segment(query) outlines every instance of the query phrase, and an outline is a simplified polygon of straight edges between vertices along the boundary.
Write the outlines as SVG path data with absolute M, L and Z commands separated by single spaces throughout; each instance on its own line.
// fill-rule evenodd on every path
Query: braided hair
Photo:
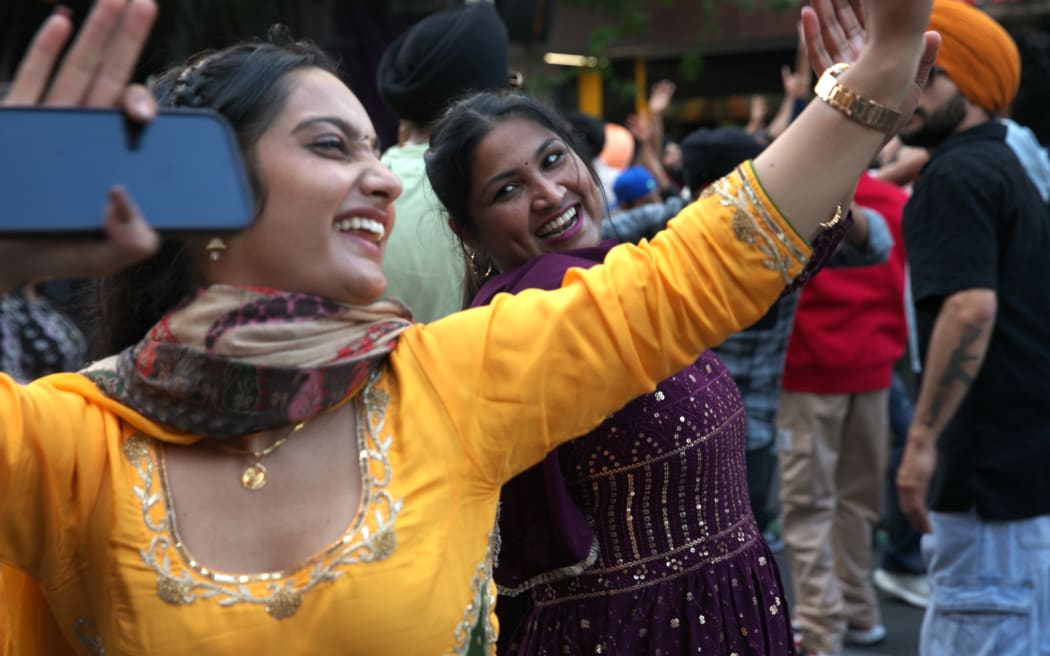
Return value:
M 265 204 L 266 191 L 258 172 L 254 147 L 283 107 L 289 93 L 288 73 L 314 67 L 337 75 L 337 67 L 332 59 L 311 42 L 294 40 L 284 26 L 273 26 L 266 41 L 258 40 L 241 43 L 221 50 L 198 53 L 185 63 L 168 69 L 153 80 L 151 86 L 161 108 L 187 108 L 210 109 L 223 115 L 232 126 L 247 170 L 258 213 Z M 137 343 L 160 318 L 181 302 L 204 280 L 184 239 L 167 238 L 153 257 L 97 282 L 95 286 L 95 310 L 97 325 L 95 357 L 114 353 Z

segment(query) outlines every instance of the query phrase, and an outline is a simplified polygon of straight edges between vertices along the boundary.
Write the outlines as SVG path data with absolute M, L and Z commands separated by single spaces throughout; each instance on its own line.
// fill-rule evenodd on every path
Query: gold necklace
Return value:
M 243 487 L 250 491 L 256 491 L 262 489 L 267 483 L 268 469 L 261 463 L 261 459 L 271 454 L 286 443 L 290 437 L 301 430 L 308 420 L 298 423 L 285 435 L 264 449 L 251 451 L 220 444 L 220 448 L 228 452 L 244 456 L 253 456 L 255 461 L 245 466 L 241 473 L 240 480 Z

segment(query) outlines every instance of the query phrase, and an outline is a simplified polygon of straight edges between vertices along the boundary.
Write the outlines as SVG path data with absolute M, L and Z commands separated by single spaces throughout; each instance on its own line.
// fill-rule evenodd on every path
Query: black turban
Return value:
M 385 102 L 401 117 L 422 126 L 430 125 L 454 99 L 470 92 L 505 88 L 508 83 L 509 71 L 507 30 L 493 5 L 487 1 L 449 8 L 426 17 L 398 37 L 384 52 L 377 71 L 378 89 Z
M 682 171 L 687 186 L 695 193 L 699 193 L 704 187 L 728 174 L 739 164 L 758 155 L 764 148 L 754 137 L 739 128 L 718 128 L 716 129 L 701 129 L 689 134 L 680 144 L 682 155 Z

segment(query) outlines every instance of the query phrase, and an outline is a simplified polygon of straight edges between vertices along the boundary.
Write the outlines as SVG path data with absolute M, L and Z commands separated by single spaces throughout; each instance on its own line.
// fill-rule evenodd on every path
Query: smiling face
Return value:
M 582 161 L 555 133 L 527 119 L 515 117 L 497 122 L 476 148 L 471 166 L 471 183 L 467 206 L 475 228 L 478 245 L 487 253 L 502 271 L 510 270 L 539 254 L 594 246 L 599 243 L 602 206 L 600 193 Z
M 361 103 L 337 77 L 319 69 L 300 69 L 288 74 L 289 92 L 282 108 L 256 144 L 254 158 L 265 197 L 263 208 L 252 227 L 227 241 L 228 247 L 218 262 L 204 266 L 208 282 L 267 287 L 316 295 L 347 303 L 367 304 L 381 297 L 387 284 L 381 268 L 386 242 L 394 222 L 393 201 L 401 193 L 401 183 L 377 158 L 375 129 Z

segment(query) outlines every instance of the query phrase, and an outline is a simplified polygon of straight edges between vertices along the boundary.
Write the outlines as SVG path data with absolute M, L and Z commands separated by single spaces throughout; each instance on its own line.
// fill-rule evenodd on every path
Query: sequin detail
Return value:
M 665 654 L 791 653 L 792 635 L 785 609 L 776 602 L 781 593 L 777 570 L 752 516 L 746 480 L 746 420 L 738 391 L 729 372 L 713 353 L 707 351 L 693 364 L 659 383 L 654 393 L 634 399 L 594 431 L 557 448 L 571 497 L 593 528 L 601 550 L 595 565 L 574 578 L 537 586 L 532 590 L 533 608 L 525 621 L 513 630 L 510 652 L 534 654 Z
M 171 496 L 164 468 L 163 451 L 156 448 L 151 439 L 141 434 L 132 435 L 123 446 L 123 453 L 133 466 L 141 484 L 133 487 L 139 501 L 144 523 L 153 535 L 148 547 L 139 551 L 143 562 L 157 574 L 157 597 L 172 605 L 188 605 L 203 600 L 211 600 L 223 607 L 244 603 L 261 605 L 275 620 L 293 616 L 304 602 L 304 595 L 323 583 L 338 579 L 350 565 L 381 561 L 390 557 L 398 546 L 394 524 L 402 508 L 402 500 L 393 498 L 389 491 L 392 476 L 389 453 L 393 438 L 383 435 L 389 396 L 375 385 L 379 377 L 376 373 L 355 400 L 362 486 L 361 505 L 343 537 L 319 554 L 288 570 L 255 574 L 231 574 L 214 571 L 196 561 L 179 537 Z

